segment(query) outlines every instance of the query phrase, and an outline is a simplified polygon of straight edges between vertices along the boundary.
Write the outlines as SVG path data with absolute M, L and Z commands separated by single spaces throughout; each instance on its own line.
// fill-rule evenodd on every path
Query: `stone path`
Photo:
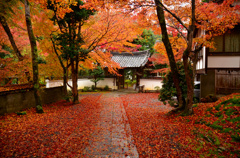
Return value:
M 125 110 L 120 99 L 118 99 L 120 93 L 116 92 L 111 93 L 107 93 L 102 96 L 99 101 L 102 106 L 102 110 L 100 114 L 100 119 L 98 123 L 98 130 L 94 131 L 93 138 L 90 142 L 90 145 L 86 148 L 84 152 L 86 157 L 95 158 L 137 158 L 139 157 L 137 149 L 133 143 L 133 139 L 131 131 L 130 126 L 127 119 Z

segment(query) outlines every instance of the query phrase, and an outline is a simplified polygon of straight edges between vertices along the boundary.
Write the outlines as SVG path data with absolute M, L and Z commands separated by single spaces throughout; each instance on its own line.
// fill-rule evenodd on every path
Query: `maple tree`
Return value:
M 179 106 L 175 111 L 182 110 L 184 115 L 192 114 L 193 94 L 193 81 L 195 73 L 195 67 L 192 74 L 188 68 L 192 61 L 194 66 L 196 65 L 197 59 L 197 55 L 204 46 L 209 47 L 213 47 L 213 37 L 225 33 L 229 29 L 233 28 L 239 21 L 239 17 L 237 11 L 240 7 L 238 5 L 232 6 L 235 0 L 223 1 L 220 4 L 212 2 L 206 3 L 199 1 L 192 0 L 191 2 L 185 0 L 169 1 L 153 0 L 145 1 L 138 0 L 134 1 L 121 1 L 121 3 L 127 10 L 134 11 L 133 15 L 137 13 L 136 17 L 140 22 L 145 21 L 145 26 L 148 25 L 153 28 L 154 31 L 161 31 L 162 35 L 162 47 L 159 49 L 163 50 L 165 55 L 161 55 L 160 57 L 167 56 L 168 62 L 171 70 L 174 83 L 176 89 Z M 178 59 L 182 59 L 184 63 L 184 68 L 187 85 L 187 99 L 184 98 L 179 78 L 179 73 L 176 65 L 176 61 L 175 57 L 178 53 Z M 184 45 L 179 45 L 175 40 L 181 38 L 180 42 L 184 41 Z M 196 35 L 200 30 L 205 30 L 205 34 Z M 174 49 L 176 49 L 176 53 L 174 53 Z
M 2 26 L 4 29 L 4 30 L 8 36 L 10 42 L 15 53 L 20 61 L 24 60 L 23 59 L 23 57 L 21 53 L 20 52 L 20 51 L 17 46 L 14 39 L 9 26 L 7 22 L 7 18 L 13 14 L 12 5 L 15 5 L 17 2 L 13 0 L 9 1 L 2 1 L 0 4 L 1 11 L 0 14 L 0 22 Z
M 229 29 L 233 28 L 239 21 L 239 17 L 237 13 L 239 6 L 233 6 L 234 0 L 224 1 L 217 3 L 213 1 L 206 3 L 198 1 L 191 1 L 191 3 L 185 0 L 169 1 L 163 2 L 159 0 L 139 1 L 104 1 L 100 0 L 96 1 L 89 0 L 83 1 L 49 1 L 45 0 L 29 1 L 37 6 L 32 17 L 34 21 L 33 29 L 37 40 L 36 44 L 31 40 L 32 44 L 40 48 L 37 54 L 41 54 L 38 59 L 49 60 L 47 64 L 53 66 L 55 55 L 58 57 L 59 63 L 57 65 L 58 72 L 62 66 L 63 71 L 65 90 L 66 92 L 67 76 L 70 67 L 73 83 L 72 88 L 75 102 L 78 102 L 77 82 L 78 74 L 78 70 L 85 69 L 95 69 L 94 63 L 98 63 L 102 68 L 107 67 L 111 73 L 116 73 L 119 66 L 110 60 L 111 56 L 110 51 L 131 51 L 126 48 L 137 47 L 137 45 L 129 42 L 136 38 L 143 28 L 149 27 L 157 34 L 162 33 L 162 42 L 157 43 L 155 49 L 160 53 L 155 55 L 154 62 L 165 64 L 169 64 L 173 75 L 173 80 L 176 88 L 179 105 L 177 109 L 184 110 L 185 114 L 192 114 L 193 82 L 193 78 L 195 74 L 195 67 L 197 60 L 197 54 L 204 46 L 213 48 L 213 37 L 224 33 Z M 188 90 L 187 99 L 183 95 L 183 91 L 180 85 L 178 69 L 176 65 L 176 61 L 183 59 Z M 16 38 L 15 32 L 23 34 L 15 28 L 9 27 L 10 32 L 16 44 L 17 45 L 22 37 Z M 10 71 L 0 72 L 5 75 L 16 72 L 16 67 L 4 64 L 4 69 Z M 4 44 L 11 45 L 16 50 L 13 42 L 7 43 L 5 38 L 11 36 L 9 33 L 4 35 L 1 34 Z M 19 63 L 10 58 L 0 58 L 5 63 Z M 30 57 L 25 58 L 20 65 L 29 65 Z M 51 15 L 58 26 L 48 20 Z M 13 24 L 9 18 L 1 21 Z M 193 73 L 187 68 L 193 64 Z M 200 30 L 205 30 L 206 34 L 199 34 Z M 41 71 L 46 69 L 47 65 L 42 65 Z M 44 21 L 48 21 L 46 25 L 40 24 Z M 8 4 L 4 0 L 1 4 Z M 21 51 L 21 46 L 16 47 Z M 0 29 L 6 31 L 3 26 Z M 19 27 L 24 28 L 25 24 Z M 43 74 L 50 74 L 43 71 Z M 78 16 L 74 13 L 80 13 Z M 51 50 L 53 44 L 54 50 Z M 34 71 L 30 71 L 31 75 Z M 2 51 L 7 52 L 1 48 Z M 26 38 L 26 34 L 23 38 Z M 52 52 L 55 52 L 54 56 Z
M 61 47 L 57 48 L 55 47 L 56 53 L 57 49 L 61 52 L 60 60 L 64 59 L 65 61 L 70 62 L 64 67 L 62 63 L 65 73 L 69 66 L 71 69 L 72 81 L 73 85 L 69 87 L 71 87 L 73 94 L 74 102 L 78 102 L 77 82 L 79 66 L 84 69 L 84 68 L 88 68 L 92 69 L 95 66 L 91 63 L 98 63 L 103 68 L 107 66 L 110 73 L 116 73 L 116 69 L 120 67 L 110 60 L 111 56 L 110 51 L 116 50 L 121 51 L 126 50 L 126 46 L 135 46 L 129 42 L 132 38 L 136 37 L 137 30 L 135 25 L 127 22 L 131 21 L 130 17 L 123 14 L 119 13 L 111 8 L 107 9 L 98 10 L 93 8 L 89 9 L 82 1 L 77 1 L 71 4 L 71 3 L 68 4 L 71 11 L 67 12 L 62 18 L 59 14 L 58 16 L 57 2 L 51 1 L 53 2 L 49 2 L 48 9 L 52 10 L 54 13 L 52 20 L 58 24 L 59 31 L 54 33 L 53 44 Z
M 1 1 L 0 5 L 1 9 L 0 15 L 1 23 L 0 27 L 1 31 L 0 38 L 0 48 L 1 52 L 3 55 L 0 60 L 2 64 L 3 62 L 2 68 L 0 73 L 2 78 L 14 77 L 18 77 L 19 81 L 21 82 L 25 82 L 30 79 L 29 66 L 29 56 L 23 51 L 27 50 L 28 41 L 26 40 L 27 36 L 27 32 L 25 28 L 26 26 L 22 15 L 23 13 L 22 4 L 13 0 L 9 1 Z M 21 71 L 23 71 L 26 73 L 21 73 Z
M 31 54 L 32 62 L 33 80 L 33 86 L 34 94 L 36 105 L 36 112 L 39 113 L 43 113 L 42 104 L 40 96 L 39 88 L 40 89 L 39 79 L 38 62 L 37 44 L 36 41 L 33 31 L 32 27 L 32 23 L 30 13 L 30 6 L 28 0 L 26 0 L 24 1 L 25 9 L 25 14 L 27 29 L 30 43 L 31 47 Z
M 82 1 L 77 1 L 77 4 L 70 4 L 69 8 L 70 7 L 73 11 L 65 14 L 63 18 L 58 18 L 60 17 L 56 16 L 58 10 L 53 4 L 49 3 L 48 8 L 53 11 L 55 15 L 53 16 L 52 20 L 57 23 L 60 30 L 60 33 L 57 34 L 56 39 L 57 45 L 60 45 L 62 50 L 64 60 L 69 60 L 71 68 L 72 76 L 72 86 L 69 86 L 72 88 L 73 96 L 73 100 L 76 104 L 78 101 L 77 80 L 78 79 L 79 61 L 81 60 L 85 60 L 89 52 L 85 49 L 81 48 L 81 46 L 83 42 L 83 40 L 81 36 L 81 28 L 85 20 L 86 20 L 90 17 L 89 16 L 94 14 L 94 10 L 92 10 L 80 9 L 80 6 L 84 4 L 83 3 Z M 58 3 L 54 2 L 52 2 L 56 4 Z

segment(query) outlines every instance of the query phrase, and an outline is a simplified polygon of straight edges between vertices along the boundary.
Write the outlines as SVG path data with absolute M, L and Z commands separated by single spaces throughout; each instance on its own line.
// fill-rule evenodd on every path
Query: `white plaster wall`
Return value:
M 108 88 L 116 89 L 117 89 L 117 88 L 114 83 L 114 78 L 105 78 L 105 79 L 98 82 L 97 87 L 102 88 L 103 88 L 107 85 L 110 87 Z M 78 89 L 83 89 L 85 86 L 90 87 L 95 84 L 89 79 L 78 79 Z M 46 88 L 56 87 L 64 85 L 63 84 L 63 80 L 46 80 Z M 68 80 L 68 83 L 71 87 L 72 85 L 72 80 Z M 69 89 L 70 91 L 70 87 L 66 87 Z
M 203 66 L 203 59 L 201 59 L 197 62 L 196 69 L 197 70 L 205 68 Z
M 145 90 L 155 90 L 154 87 L 159 86 L 161 89 L 162 87 L 162 80 L 160 79 L 140 79 L 140 85 L 145 85 Z M 117 81 L 115 81 L 114 78 L 105 78 L 105 79 L 98 82 L 97 87 L 102 88 L 103 88 L 107 85 L 112 89 L 117 89 L 116 82 L 115 84 L 113 83 Z M 64 85 L 63 84 L 63 80 L 46 80 L 46 88 L 56 87 Z M 90 87 L 95 84 L 89 80 L 91 79 L 78 79 L 78 89 L 83 89 L 85 85 L 86 86 Z M 72 81 L 70 80 L 68 80 L 68 84 L 71 85 L 72 85 Z M 70 87 L 67 88 L 70 90 Z
M 115 84 L 116 80 L 113 79 L 115 78 L 105 78 L 104 80 L 100 80 L 97 84 L 97 88 L 98 87 L 104 88 L 107 84 L 108 86 L 108 87 L 113 89 L 117 89 L 116 82 Z
M 95 84 L 89 80 L 91 79 L 78 79 L 78 89 L 83 89 L 85 86 L 90 87 Z M 70 84 L 71 83 L 72 85 L 72 81 L 69 80 L 68 83 Z
M 196 70 L 200 70 L 205 68 L 205 59 L 206 53 L 206 49 L 204 46 L 201 51 L 203 55 L 203 57 L 198 61 L 196 66 Z
M 209 56 L 208 59 L 208 68 L 240 68 L 240 56 Z
M 140 79 L 140 85 L 145 85 L 144 89 L 147 90 L 157 90 L 153 88 L 155 87 L 158 86 L 161 88 L 162 88 L 162 79 Z
M 205 66 L 206 60 L 205 62 L 206 56 L 206 49 L 205 45 L 202 49 L 203 53 L 203 58 L 202 65 L 202 69 L 206 67 Z M 204 32 L 205 32 L 205 31 L 204 30 Z
M 49 80 L 47 79 L 45 80 L 46 84 L 46 88 L 50 88 L 55 87 L 63 86 L 63 80 Z

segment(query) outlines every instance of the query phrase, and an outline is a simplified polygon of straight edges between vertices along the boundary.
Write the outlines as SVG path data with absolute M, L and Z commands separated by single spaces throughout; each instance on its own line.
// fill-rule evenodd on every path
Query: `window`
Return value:
M 223 36 L 222 34 L 222 36 L 218 36 L 214 38 L 214 45 L 215 49 L 209 49 L 210 52 L 223 52 L 223 42 L 224 44 L 223 40 L 224 42 L 223 38 L 224 40 Z
M 228 52 L 240 52 L 240 33 L 235 32 L 237 33 L 233 33 L 227 34 L 225 36 L 225 51 Z
M 209 52 L 240 52 L 240 25 L 236 26 L 235 27 L 235 28 L 231 30 L 230 30 L 226 33 L 224 35 L 215 37 L 214 39 L 215 47 L 217 49 L 209 49 Z

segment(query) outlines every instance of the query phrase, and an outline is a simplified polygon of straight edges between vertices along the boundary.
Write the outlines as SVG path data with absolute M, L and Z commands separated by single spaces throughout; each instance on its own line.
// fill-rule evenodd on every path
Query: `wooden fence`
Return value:
M 234 70 L 216 70 L 215 73 L 215 82 L 216 94 L 228 94 L 236 92 L 240 92 L 240 71 Z

